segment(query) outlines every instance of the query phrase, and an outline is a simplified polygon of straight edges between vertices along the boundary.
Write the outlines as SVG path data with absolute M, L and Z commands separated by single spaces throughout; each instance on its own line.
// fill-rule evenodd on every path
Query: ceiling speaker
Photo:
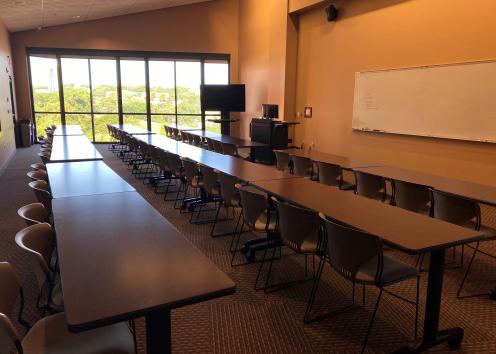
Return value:
M 337 20 L 338 14 L 338 9 L 332 4 L 324 8 L 327 16 L 327 20 L 330 22 L 333 22 Z

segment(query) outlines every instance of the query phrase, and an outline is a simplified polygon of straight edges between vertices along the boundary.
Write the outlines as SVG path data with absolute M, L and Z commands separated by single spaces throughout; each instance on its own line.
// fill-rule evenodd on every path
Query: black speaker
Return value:
M 336 21 L 338 16 L 338 9 L 332 4 L 324 8 L 327 16 L 327 20 L 330 22 Z

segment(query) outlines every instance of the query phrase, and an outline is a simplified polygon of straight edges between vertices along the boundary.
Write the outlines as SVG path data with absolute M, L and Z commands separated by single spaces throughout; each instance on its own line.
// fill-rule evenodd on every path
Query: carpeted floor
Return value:
M 188 214 L 181 214 L 172 208 L 172 202 L 163 202 L 163 195 L 156 195 L 153 190 L 134 178 L 123 163 L 108 150 L 106 145 L 98 145 L 99 149 L 108 165 L 134 186 L 151 204 L 237 283 L 237 292 L 231 296 L 187 307 L 173 311 L 173 353 L 180 353 L 349 353 L 358 352 L 367 326 L 378 291 L 367 287 L 365 308 L 358 309 L 327 320 L 306 325 L 302 321 L 311 283 L 304 282 L 292 287 L 266 294 L 262 291 L 255 291 L 253 287 L 259 264 L 235 267 L 230 266 L 229 237 L 211 239 L 210 234 L 210 224 L 200 225 L 190 225 Z M 42 315 L 34 307 L 37 294 L 33 276 L 30 270 L 34 263 L 14 244 L 14 234 L 25 225 L 17 216 L 17 209 L 23 205 L 34 201 L 34 196 L 27 186 L 28 180 L 26 176 L 30 163 L 38 161 L 36 154 L 38 147 L 19 149 L 8 167 L 0 177 L 0 260 L 7 260 L 16 267 L 27 295 L 26 317 L 33 322 Z M 457 300 L 455 294 L 464 270 L 446 270 L 442 308 L 441 328 L 460 326 L 465 329 L 465 338 L 460 353 L 496 353 L 496 303 L 486 298 Z M 411 338 L 413 334 L 414 307 L 386 295 L 381 303 L 376 322 L 369 341 L 368 352 L 389 352 Z M 316 302 L 315 315 L 347 304 L 351 295 L 351 285 L 326 268 Z M 495 261 L 482 256 L 477 259 L 467 287 L 467 291 L 482 291 L 496 285 Z M 292 279 L 301 279 L 304 275 L 304 258 L 291 256 L 285 251 L 285 257 L 275 263 L 272 281 L 277 282 Z M 413 299 L 415 292 L 415 280 L 394 286 L 392 290 Z M 138 320 L 137 324 L 139 352 L 145 353 L 143 320 Z M 495 211 L 484 207 L 484 221 L 494 225 Z M 421 285 L 421 314 L 425 298 L 427 273 L 423 273 Z M 414 265 L 415 258 L 393 251 L 386 251 L 390 254 Z M 449 352 L 446 346 L 441 345 L 431 352 Z M 421 330 L 423 318 L 422 313 L 419 323 Z M 231 225 L 223 225 L 227 230 Z

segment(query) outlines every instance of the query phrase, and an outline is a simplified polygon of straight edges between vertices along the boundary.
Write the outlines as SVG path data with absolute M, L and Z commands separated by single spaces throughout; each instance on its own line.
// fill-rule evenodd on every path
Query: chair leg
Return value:
M 416 294 L 415 313 L 415 318 L 414 335 L 414 339 L 416 339 L 418 335 L 418 327 L 419 307 L 419 303 L 420 283 L 420 276 L 417 276 Z
M 376 302 L 372 317 L 369 324 L 367 331 L 362 347 L 361 353 L 363 354 L 367 345 L 368 340 L 375 318 L 379 305 L 382 296 L 383 290 L 382 288 L 381 288 Z
M 231 262 L 231 266 L 234 266 L 234 262 L 237 251 L 238 251 L 239 243 L 243 229 L 244 225 L 244 221 L 243 219 L 240 230 L 236 238 L 236 235 L 233 236 L 233 241 L 235 237 L 236 239 L 236 240 L 234 250 L 232 256 Z
M 480 242 L 477 242 L 477 244 L 474 250 L 471 258 L 469 262 L 468 266 L 461 283 L 458 290 L 457 295 L 457 297 L 458 299 L 476 296 L 478 295 L 474 295 L 460 296 L 462 290 L 465 282 L 471 269 L 472 265 L 479 247 Z
M 236 240 L 237 230 L 238 226 L 242 218 L 242 211 L 241 211 L 238 217 L 238 219 L 234 233 L 232 238 L 231 241 L 229 249 L 230 252 L 234 252 L 236 250 L 234 249 L 233 248 L 235 238 Z M 241 232 L 244 225 L 244 220 L 241 225 L 241 228 L 240 232 Z
M 260 265 L 257 275 L 254 288 L 256 290 L 260 290 L 264 288 L 259 288 L 257 287 L 261 273 L 262 273 L 263 267 L 265 263 L 266 257 L 268 250 L 268 248 L 265 248 Z
M 317 269 L 317 271 L 309 297 L 306 310 L 304 317 L 304 323 L 309 323 L 310 321 L 311 310 L 312 310 L 315 300 L 322 273 L 325 265 L 325 261 L 324 257 L 322 257 Z
M 271 260 L 270 258 L 269 268 L 266 276 L 264 288 L 264 292 L 268 289 L 268 285 L 271 273 L 273 262 L 275 258 L 276 250 L 277 247 L 274 247 L 273 250 Z

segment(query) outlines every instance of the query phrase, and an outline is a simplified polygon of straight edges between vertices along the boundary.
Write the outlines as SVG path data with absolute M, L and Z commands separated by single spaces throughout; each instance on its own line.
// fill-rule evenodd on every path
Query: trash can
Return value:
M 30 147 L 32 143 L 32 125 L 30 120 L 23 119 L 18 121 L 19 129 L 21 140 L 22 146 L 25 147 Z

